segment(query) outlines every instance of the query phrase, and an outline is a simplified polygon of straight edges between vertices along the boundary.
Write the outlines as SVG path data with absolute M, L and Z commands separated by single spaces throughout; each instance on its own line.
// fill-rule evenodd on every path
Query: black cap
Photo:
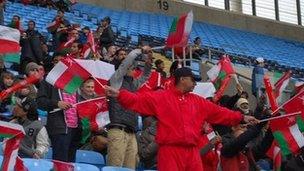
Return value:
M 37 108 L 37 104 L 35 100 L 31 98 L 27 97 L 23 98 L 17 98 L 16 100 L 16 104 L 20 106 L 25 112 L 29 112 L 28 113 L 27 115 L 28 119 L 33 120 L 37 120 L 38 118 Z
M 109 16 L 105 16 L 107 17 L 104 17 L 102 21 L 107 21 L 110 25 L 111 21 L 111 18 Z
M 174 71 L 174 76 L 177 81 L 180 77 L 190 77 L 194 78 L 194 74 L 193 74 L 191 69 L 187 67 L 184 67 L 176 69 L 175 73 Z

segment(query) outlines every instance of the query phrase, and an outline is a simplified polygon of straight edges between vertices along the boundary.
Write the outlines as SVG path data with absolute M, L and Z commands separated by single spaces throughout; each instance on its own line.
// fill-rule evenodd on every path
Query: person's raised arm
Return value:
M 107 96 L 113 97 L 117 98 L 119 102 L 123 107 L 127 109 L 132 110 L 143 115 L 157 115 L 157 112 L 156 108 L 157 104 L 157 100 L 156 100 L 158 95 L 156 94 L 157 92 L 137 93 L 133 93 L 126 90 L 118 90 L 114 88 L 107 86 L 105 86 L 105 91 Z

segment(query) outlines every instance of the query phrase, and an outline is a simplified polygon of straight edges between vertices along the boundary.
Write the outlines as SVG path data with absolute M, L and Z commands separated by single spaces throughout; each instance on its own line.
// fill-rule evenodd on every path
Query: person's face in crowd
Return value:
M 181 77 L 179 83 L 183 87 L 184 91 L 184 93 L 192 92 L 195 86 L 196 86 L 196 82 L 195 82 L 194 78 L 189 76 L 190 77 Z
M 240 109 L 243 113 L 244 114 L 249 114 L 249 104 L 247 103 L 243 103 L 240 105 Z
M 157 64 L 157 69 L 161 70 L 162 71 L 163 71 L 165 67 L 164 62 L 160 63 L 158 66 Z
M 114 46 L 110 46 L 108 49 L 108 54 L 109 56 L 113 56 L 116 52 L 116 47 Z
M 125 59 L 127 55 L 126 51 L 122 50 L 120 52 L 119 50 L 118 56 L 118 60 L 122 61 L 123 60 Z
M 55 66 L 62 58 L 63 60 L 63 56 L 59 55 L 58 55 L 54 57 L 52 62 Z
M 78 53 L 79 49 L 78 47 L 78 43 L 73 43 L 71 47 L 71 53 L 74 54 Z
M 14 81 L 12 77 L 8 76 L 7 76 L 3 78 L 3 82 L 5 86 L 9 87 L 12 86 Z
M 28 30 L 34 30 L 35 28 L 35 23 L 30 21 L 28 24 Z
M 39 69 L 37 68 L 33 68 L 29 71 L 28 76 L 37 76 L 38 78 L 39 74 Z
M 70 36 L 75 38 L 75 40 L 78 40 L 79 38 L 79 34 L 77 30 L 72 30 L 70 34 Z
M 48 53 L 48 46 L 46 44 L 42 44 L 41 47 L 43 52 Z
M 24 111 L 22 107 L 18 104 L 17 103 L 14 107 L 12 112 L 14 116 L 23 118 L 24 117 L 27 115 L 27 112 Z
M 108 26 L 108 22 L 104 20 L 101 22 L 102 27 L 107 27 Z
M 196 40 L 195 43 L 196 45 L 200 45 L 201 43 L 201 39 L 200 38 Z
M 57 17 L 62 18 L 64 17 L 64 13 L 60 11 L 57 12 Z
M 265 63 L 264 65 L 264 62 L 261 62 L 258 64 L 260 67 L 264 67 Z
M 21 89 L 20 88 L 19 93 L 23 96 L 28 96 L 30 93 L 30 87 L 25 87 Z
M 16 16 L 15 15 L 12 19 L 12 23 L 13 21 L 14 23 L 19 21 L 19 18 Z
M 89 96 L 94 96 L 95 93 L 94 88 L 95 88 L 94 81 L 90 79 L 91 80 L 89 80 L 85 82 L 84 83 L 82 87 L 81 88 L 83 94 L 84 92 L 84 95 Z
M 86 29 L 83 29 L 83 33 L 86 35 L 88 35 L 90 31 Z
M 238 137 L 239 136 L 247 130 L 247 125 L 243 124 L 238 124 L 240 125 L 234 126 L 233 125 L 232 129 L 234 137 Z

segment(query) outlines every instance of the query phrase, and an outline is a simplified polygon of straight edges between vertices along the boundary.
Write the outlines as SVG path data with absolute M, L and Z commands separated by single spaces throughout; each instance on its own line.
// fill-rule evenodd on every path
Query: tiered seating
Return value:
M 191 41 L 197 36 L 201 37 L 205 46 L 217 49 L 229 54 L 234 55 L 243 56 L 247 58 L 254 59 L 257 57 L 263 57 L 271 62 L 280 64 L 284 68 L 291 67 L 292 69 L 301 68 L 298 72 L 304 75 L 304 58 L 302 55 L 304 52 L 304 44 L 298 42 L 287 40 L 277 38 L 260 34 L 253 33 L 205 23 L 201 22 L 195 22 L 193 28 L 191 35 Z M 166 37 L 173 18 L 172 17 L 159 14 L 131 12 L 127 11 L 118 11 L 86 4 L 79 3 L 73 6 L 74 12 L 72 13 L 66 13 L 67 18 L 73 23 L 79 23 L 83 26 L 88 26 L 96 30 L 97 19 L 99 21 L 104 17 L 109 15 L 112 19 L 112 26 L 119 32 L 123 32 L 125 36 L 131 36 L 131 41 L 134 43 L 138 42 L 138 36 L 148 36 L 153 38 L 154 41 L 157 38 L 163 41 Z M 45 27 L 54 17 L 57 11 L 30 6 L 24 6 L 18 3 L 8 4 L 5 16 L 5 23 L 7 24 L 11 19 L 13 14 L 17 14 L 22 17 L 23 25 L 24 27 L 29 19 L 34 19 L 37 23 L 37 27 L 40 32 L 46 33 Z

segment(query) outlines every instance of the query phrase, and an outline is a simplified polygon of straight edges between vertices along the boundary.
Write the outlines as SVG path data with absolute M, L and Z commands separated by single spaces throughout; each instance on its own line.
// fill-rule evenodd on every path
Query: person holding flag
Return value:
M 175 80 L 175 86 L 169 90 L 148 92 L 144 93 L 133 93 L 123 89 L 119 90 L 116 88 L 106 86 L 106 94 L 111 98 L 116 98 L 120 105 L 126 109 L 132 110 L 144 115 L 153 115 L 159 120 L 157 127 L 156 141 L 159 146 L 158 155 L 158 170 L 162 171 L 179 170 L 194 170 L 198 171 L 203 170 L 201 159 L 199 153 L 198 143 L 201 135 L 201 127 L 205 121 L 212 124 L 220 124 L 232 126 L 237 125 L 242 121 L 246 123 L 255 124 L 259 122 L 258 120 L 251 116 L 242 115 L 241 113 L 220 107 L 194 94 L 190 93 L 194 89 L 195 83 L 193 74 L 190 68 L 184 67 L 176 70 L 174 74 Z

